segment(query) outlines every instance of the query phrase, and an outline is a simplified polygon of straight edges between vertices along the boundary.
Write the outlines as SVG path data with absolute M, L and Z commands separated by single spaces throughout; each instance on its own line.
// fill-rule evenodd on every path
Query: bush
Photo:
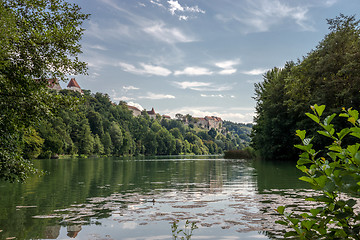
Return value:
M 358 111 L 350 109 L 344 111 L 338 116 L 346 118 L 351 123 L 351 127 L 336 131 L 331 121 L 338 115 L 333 114 L 324 118 L 322 116 L 325 106 L 320 106 L 316 105 L 311 107 L 314 112 L 305 114 L 318 124 L 322 129 L 317 133 L 333 140 L 331 144 L 320 151 L 313 149 L 312 138 L 306 137 L 306 131 L 297 130 L 296 134 L 301 140 L 303 144 L 294 146 L 302 151 L 297 162 L 297 168 L 306 174 L 299 179 L 309 183 L 312 187 L 320 193 L 318 196 L 305 198 L 305 200 L 318 202 L 320 206 L 312 209 L 308 212 L 297 215 L 285 212 L 285 206 L 278 207 L 277 210 L 283 217 L 282 221 L 276 222 L 293 228 L 285 234 L 285 237 L 293 237 L 303 239 L 360 239 L 360 213 L 354 209 L 360 194 L 360 146 L 359 142 L 360 134 L 360 123 Z M 350 139 L 352 144 L 343 144 Z

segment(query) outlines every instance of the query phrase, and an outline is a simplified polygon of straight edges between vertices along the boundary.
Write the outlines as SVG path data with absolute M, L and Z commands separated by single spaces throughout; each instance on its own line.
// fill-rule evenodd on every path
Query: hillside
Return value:
M 63 90 L 57 92 L 53 90 L 53 94 L 58 94 L 80 98 L 80 103 L 75 111 L 69 108 L 64 108 L 50 120 L 45 120 L 26 135 L 27 141 L 24 147 L 25 151 L 25 157 L 30 158 L 38 157 L 43 158 L 56 157 L 61 154 L 72 155 L 105 155 L 109 156 L 136 155 L 147 155 L 212 154 L 221 154 L 224 150 L 242 149 L 249 144 L 249 135 L 251 125 L 240 124 L 224 121 L 224 126 L 218 129 L 205 129 L 198 125 L 191 122 L 185 123 L 181 120 L 164 118 L 159 115 L 155 118 L 150 117 L 145 110 L 140 116 L 134 116 L 125 103 L 113 104 L 107 94 L 97 93 L 93 94 L 88 90 L 84 90 L 83 96 L 78 92 Z

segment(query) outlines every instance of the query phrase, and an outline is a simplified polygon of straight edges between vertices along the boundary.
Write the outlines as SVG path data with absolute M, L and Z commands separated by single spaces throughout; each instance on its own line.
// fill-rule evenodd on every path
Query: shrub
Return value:
M 302 144 L 294 146 L 302 151 L 297 162 L 297 168 L 301 170 L 305 175 L 299 179 L 309 183 L 313 188 L 319 192 L 318 196 L 305 198 L 305 200 L 318 202 L 320 206 L 298 215 L 286 212 L 284 206 L 277 207 L 277 211 L 282 215 L 283 220 L 276 222 L 285 225 L 292 229 L 285 233 L 285 237 L 293 237 L 303 239 L 360 239 L 360 216 L 358 211 L 354 207 L 360 194 L 360 146 L 359 142 L 360 134 L 360 123 L 358 111 L 351 109 L 345 110 L 343 107 L 343 113 L 339 114 L 333 114 L 324 118 L 322 116 L 325 106 L 320 106 L 316 105 L 311 107 L 314 112 L 305 114 L 318 124 L 322 129 L 317 133 L 333 140 L 331 144 L 320 151 L 313 149 L 312 138 L 306 137 L 306 131 L 297 130 L 296 134 L 301 140 Z M 351 127 L 342 129 L 338 132 L 331 123 L 335 117 L 344 117 L 351 123 Z M 343 144 L 350 139 L 351 144 Z

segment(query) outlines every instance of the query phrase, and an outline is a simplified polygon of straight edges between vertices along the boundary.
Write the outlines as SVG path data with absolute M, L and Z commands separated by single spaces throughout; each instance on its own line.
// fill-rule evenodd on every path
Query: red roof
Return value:
M 67 86 L 68 88 L 72 87 L 76 87 L 81 89 L 81 88 L 75 79 L 76 78 L 72 78 Z
M 128 109 L 139 111 L 141 111 L 139 109 L 133 106 L 131 106 L 127 105 Z
M 61 85 L 60 87 L 58 79 L 54 78 L 52 79 L 47 79 L 48 83 L 48 86 L 50 89 L 61 90 Z
M 154 110 L 154 109 L 153 107 L 151 111 L 148 111 L 146 112 L 150 115 L 155 115 L 156 114 Z

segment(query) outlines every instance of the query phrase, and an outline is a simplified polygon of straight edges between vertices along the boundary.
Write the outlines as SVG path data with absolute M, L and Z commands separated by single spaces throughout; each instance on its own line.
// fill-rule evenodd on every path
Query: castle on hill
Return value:
M 67 86 L 67 90 L 69 90 L 73 91 L 78 92 L 82 95 L 83 95 L 83 92 L 80 86 L 75 79 L 76 78 L 71 78 Z M 58 79 L 54 78 L 55 79 L 48 79 L 48 88 L 53 90 L 58 91 L 62 90 L 62 89 L 59 83 Z
M 201 128 L 211 130 L 209 129 L 215 128 L 213 129 L 221 130 L 223 125 L 223 121 L 220 117 L 212 116 L 205 116 L 204 118 L 198 117 L 193 117 L 190 121 L 186 116 L 179 119 L 177 119 L 181 121 L 186 125 L 192 124 Z M 146 111 L 146 112 L 151 119 L 156 119 L 158 115 L 160 118 L 169 120 L 172 118 L 170 116 L 157 114 L 154 109 L 153 107 L 150 111 Z M 137 117 L 142 115 L 142 111 L 139 109 L 133 106 L 127 105 L 128 110 L 132 111 L 133 116 Z
M 223 123 L 222 119 L 220 117 L 212 116 L 205 116 L 204 118 L 200 117 L 192 117 L 190 120 L 185 116 L 177 120 L 182 121 L 186 125 L 192 124 L 198 127 L 209 130 L 213 128 L 219 130 L 221 130 Z M 83 95 L 83 92 L 80 86 L 75 79 L 76 78 L 71 78 L 67 86 L 67 90 L 78 92 Z M 155 112 L 154 107 L 149 111 L 145 110 L 148 116 L 152 119 L 162 118 L 170 121 L 171 117 L 167 115 L 161 115 Z M 48 79 L 48 88 L 57 91 L 63 90 L 60 85 L 58 79 L 54 78 L 55 79 Z M 125 106 L 131 111 L 133 116 L 137 117 L 142 115 L 142 111 L 136 107 L 128 105 Z

